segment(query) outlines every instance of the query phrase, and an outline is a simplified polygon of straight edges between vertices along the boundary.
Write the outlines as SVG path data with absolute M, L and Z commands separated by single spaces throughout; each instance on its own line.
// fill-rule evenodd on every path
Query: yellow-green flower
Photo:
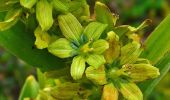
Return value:
M 84 72 L 85 68 L 85 63 L 87 63 L 97 69 L 98 67 L 102 65 L 106 62 L 103 55 L 102 55 L 105 50 L 109 48 L 109 45 L 107 41 L 103 39 L 99 39 L 100 37 L 100 36 L 105 29 L 107 25 L 97 22 L 92 22 L 85 27 L 85 30 L 83 27 L 76 18 L 76 17 L 71 14 L 71 13 L 67 13 L 69 14 L 59 16 L 58 19 L 59 26 L 65 38 L 61 38 L 49 45 L 48 50 L 49 52 L 58 57 L 62 58 L 66 58 L 75 56 L 71 65 L 71 76 L 76 80 L 81 78 Z
M 140 55 L 142 51 L 141 45 L 139 42 L 135 41 L 130 42 L 123 46 L 121 46 L 121 44 L 119 40 L 119 37 L 112 31 L 107 34 L 107 40 L 109 43 L 109 49 L 107 49 L 105 53 L 105 57 L 107 61 L 108 64 L 104 66 L 104 65 L 100 67 L 97 69 L 93 69 L 93 67 L 88 67 L 86 70 L 86 77 L 94 83 L 100 85 L 104 85 L 102 99 L 105 100 L 118 100 L 118 91 L 122 94 L 123 98 L 127 99 L 128 100 L 143 100 L 143 95 L 139 88 L 135 83 L 135 82 L 139 82 L 158 77 L 160 75 L 159 70 L 159 69 L 151 65 L 148 60 L 143 58 L 139 58 Z

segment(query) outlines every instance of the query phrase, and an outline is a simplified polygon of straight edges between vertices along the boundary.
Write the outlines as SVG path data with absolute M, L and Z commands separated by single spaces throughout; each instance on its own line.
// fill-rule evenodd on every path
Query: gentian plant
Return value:
M 18 100 L 101 100 L 141 100 L 146 99 L 153 88 L 168 70 L 170 58 L 168 51 L 170 48 L 169 31 L 168 27 L 170 20 L 169 16 L 160 24 L 150 36 L 149 38 L 145 39 L 140 33 L 143 29 L 151 24 L 151 20 L 149 18 L 137 27 L 133 27 L 129 25 L 117 25 L 118 15 L 112 13 L 105 3 L 107 0 L 96 1 L 94 9 L 94 15 L 90 14 L 89 6 L 85 0 L 2 0 L 0 2 L 4 3 L 4 7 L 0 8 L 1 11 L 0 16 L 4 20 L 0 22 L 0 44 L 27 63 L 37 68 L 37 72 L 38 82 L 33 76 L 29 76 L 26 80 Z M 151 79 L 151 81 L 147 80 Z

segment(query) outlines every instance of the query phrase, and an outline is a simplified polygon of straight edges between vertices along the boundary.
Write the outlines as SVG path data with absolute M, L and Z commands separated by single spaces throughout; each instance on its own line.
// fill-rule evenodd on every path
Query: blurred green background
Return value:
M 146 19 L 150 19 L 153 21 L 151 25 L 143 32 L 145 32 L 145 36 L 148 36 L 154 29 L 170 12 L 170 0 L 100 0 L 104 2 L 108 5 L 112 12 L 119 15 L 119 19 L 117 25 L 127 24 L 129 25 L 136 26 Z M 32 67 L 26 64 L 22 61 L 4 49 L 5 48 L 0 47 L 0 100 L 17 100 L 20 90 L 23 84 L 25 79 L 28 75 L 33 74 L 35 75 L 35 69 Z M 151 95 L 149 100 L 169 100 L 170 94 L 170 71 L 161 81 L 157 86 Z M 91 13 L 93 13 L 93 9 L 95 1 L 96 0 L 87 0 L 88 2 L 91 6 Z

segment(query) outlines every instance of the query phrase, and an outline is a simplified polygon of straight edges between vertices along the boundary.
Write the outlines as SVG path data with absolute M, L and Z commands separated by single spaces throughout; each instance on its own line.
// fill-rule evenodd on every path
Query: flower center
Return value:
M 81 47 L 80 51 L 84 53 L 92 52 L 93 50 L 94 49 L 89 46 L 90 45 L 92 41 L 90 41 L 88 42 Z

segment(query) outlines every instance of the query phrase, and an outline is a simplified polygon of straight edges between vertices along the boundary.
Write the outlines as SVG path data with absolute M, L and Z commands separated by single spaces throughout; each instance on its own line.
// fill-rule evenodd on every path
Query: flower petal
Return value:
M 116 33 L 112 31 L 110 32 L 108 32 L 107 35 L 107 40 L 109 43 L 109 49 L 107 49 L 104 56 L 105 56 L 106 62 L 111 64 L 119 55 L 120 53 L 120 46 L 118 34 L 117 36 Z
M 70 13 L 66 14 L 68 15 L 60 15 L 58 18 L 59 26 L 63 34 L 68 40 L 75 41 L 77 43 L 79 43 L 81 35 L 83 29 L 81 25 L 78 20 L 77 20 L 75 16 L 74 16 Z
M 76 80 L 81 79 L 85 69 L 85 59 L 81 56 L 76 56 L 75 58 L 74 56 L 71 66 L 71 75 L 75 81 Z
M 125 80 L 121 80 L 119 83 L 120 87 L 119 86 L 119 90 L 122 94 L 125 99 L 130 100 L 143 100 L 143 95 L 141 91 L 136 84 L 129 82 Z
M 20 17 L 22 10 L 23 9 L 12 9 L 8 11 L 6 17 L 5 16 L 5 21 L 1 22 L 0 23 L 0 31 L 2 31 L 6 30 L 10 28 L 17 23 L 19 15 Z
M 97 69 L 99 67 L 105 63 L 106 62 L 103 55 L 91 54 L 87 57 L 86 61 L 87 63 Z
M 90 22 L 92 23 L 88 24 L 84 31 L 84 34 L 89 38 L 87 39 L 91 39 L 94 40 L 92 39 L 96 40 L 99 39 L 103 31 L 106 29 L 107 25 L 108 24 L 104 24 L 97 22 Z
M 114 85 L 113 83 L 109 83 L 111 84 L 104 85 L 102 97 L 102 100 L 118 100 L 118 95 L 119 95 L 118 91 Z
M 37 0 L 20 0 L 20 4 L 24 7 L 30 9 L 36 4 Z
M 76 52 L 76 50 L 71 47 L 71 43 L 66 39 L 65 38 L 61 38 L 57 40 L 56 41 L 49 45 L 48 50 L 49 52 L 56 56 L 61 58 L 65 58 L 72 57 Z
M 141 46 L 141 44 L 140 43 L 133 41 L 135 42 L 130 43 L 126 45 L 121 48 L 121 52 L 120 63 L 123 64 L 127 64 L 128 62 L 128 64 L 136 62 L 142 51 Z
M 93 51 L 98 54 L 102 54 L 105 50 L 109 48 L 109 45 L 107 41 L 102 39 L 96 41 L 92 44 L 92 48 L 95 49 Z
M 86 69 L 85 74 L 86 72 L 86 77 L 94 83 L 96 84 L 103 85 L 107 83 L 105 69 L 104 65 L 102 66 L 101 66 L 97 69 L 95 69 L 95 68 L 91 66 Z
M 148 79 L 152 79 L 158 77 L 160 75 L 159 70 L 159 69 L 155 67 L 150 64 L 126 64 L 128 65 L 124 65 L 121 70 L 123 70 L 126 75 L 131 78 L 132 81 L 136 82 L 140 82 Z
M 47 0 L 41 0 L 37 2 L 36 9 L 36 17 L 38 21 L 40 26 L 41 26 L 42 30 L 45 31 L 49 30 L 53 24 L 52 10 L 52 6 L 49 4 Z
M 43 32 L 40 27 L 37 27 L 34 33 L 34 34 L 36 38 L 35 44 L 38 49 L 42 49 L 47 48 L 50 42 L 50 37 L 48 33 L 47 32 Z

